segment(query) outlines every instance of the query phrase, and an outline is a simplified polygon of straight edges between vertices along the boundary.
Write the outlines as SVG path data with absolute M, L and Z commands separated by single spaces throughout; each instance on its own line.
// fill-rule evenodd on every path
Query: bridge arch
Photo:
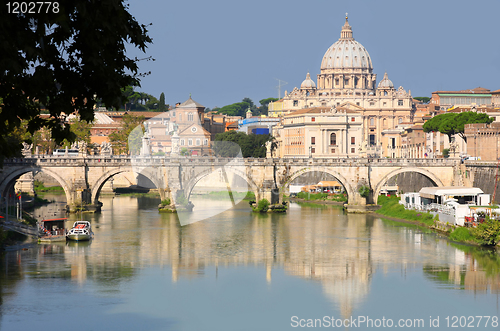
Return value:
M 231 173 L 240 177 L 247 182 L 251 190 L 255 195 L 256 201 L 260 201 L 260 194 L 258 186 L 252 179 L 248 177 L 245 171 L 235 169 L 234 167 L 230 167 L 226 168 L 224 166 L 224 170 L 228 173 Z M 208 169 L 203 171 L 194 177 L 189 180 L 188 181 L 185 186 L 186 197 L 189 198 L 196 184 L 202 179 L 215 172 L 213 169 Z
M 97 204 L 101 189 L 108 180 L 112 177 L 118 174 L 126 172 L 135 173 L 140 174 L 148 178 L 157 188 L 160 192 L 161 199 L 163 197 L 161 192 L 164 187 L 159 182 L 152 174 L 147 171 L 135 171 L 137 172 L 132 171 L 132 168 L 116 168 L 110 170 L 106 172 L 98 178 L 96 182 L 92 185 L 91 198 L 91 203 Z
M 412 167 L 405 167 L 391 172 L 386 175 L 376 184 L 374 192 L 374 203 L 377 204 L 379 194 L 382 188 L 387 181 L 391 178 L 399 174 L 409 172 L 414 172 L 419 173 L 425 176 L 430 179 L 433 183 L 439 187 L 444 186 L 441 180 L 431 172 L 427 170 L 422 168 Z
M 6 174 L 4 178 L 0 184 L 0 193 L 3 197 L 8 194 L 8 190 L 15 181 L 21 176 L 27 173 L 32 172 L 42 172 L 52 177 L 60 184 L 64 191 L 66 196 L 67 204 L 70 205 L 72 204 L 74 199 L 73 192 L 70 186 L 65 179 L 55 172 L 46 168 L 31 166 L 27 167 L 17 168 L 12 170 L 10 173 Z
M 309 167 L 307 168 L 302 168 L 296 171 L 291 175 L 287 181 L 280 185 L 280 192 L 284 192 L 286 187 L 294 180 L 300 176 L 306 173 L 313 172 L 323 172 L 331 175 L 337 179 L 344 187 L 347 193 L 347 197 L 349 202 L 349 199 L 353 199 L 355 197 L 355 193 L 352 187 L 344 176 L 328 167 Z

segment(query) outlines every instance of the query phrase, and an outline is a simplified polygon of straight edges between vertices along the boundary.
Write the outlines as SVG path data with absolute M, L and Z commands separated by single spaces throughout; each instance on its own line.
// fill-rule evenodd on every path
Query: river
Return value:
M 341 208 L 333 206 L 291 204 L 287 214 L 252 214 L 247 202 L 243 200 L 233 208 L 223 201 L 194 198 L 195 212 L 203 214 L 205 210 L 230 209 L 204 220 L 181 226 L 177 215 L 157 213 L 158 199 L 142 197 L 102 196 L 103 208 L 101 214 L 83 215 L 92 223 L 95 235 L 92 242 L 26 245 L 23 249 L 7 250 L 0 258 L 0 330 L 18 330 L 193 330 L 295 330 L 304 327 L 358 329 L 401 327 L 445 329 L 467 325 L 486 330 L 498 330 L 500 279 L 500 260 L 498 252 L 452 243 L 440 235 L 418 227 L 380 219 L 372 215 L 344 214 Z M 80 217 L 71 214 L 72 221 Z

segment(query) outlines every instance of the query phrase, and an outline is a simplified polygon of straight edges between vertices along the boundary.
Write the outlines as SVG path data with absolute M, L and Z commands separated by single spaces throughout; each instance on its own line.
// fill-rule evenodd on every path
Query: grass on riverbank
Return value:
M 126 197 L 128 196 L 135 197 L 142 197 L 159 198 L 160 196 L 161 195 L 157 192 L 151 192 L 143 193 L 135 192 L 133 193 L 110 193 L 110 195 L 114 195 L 113 194 Z M 106 193 L 102 194 L 105 195 Z
M 46 187 L 43 182 L 39 181 L 40 180 L 35 180 L 34 184 L 34 188 L 35 192 L 64 192 L 64 189 L 60 186 L 52 186 Z
M 500 240 L 500 221 L 494 220 L 487 218 L 485 222 L 480 224 L 475 228 L 466 228 L 458 226 L 449 232 L 449 238 L 454 241 L 468 243 L 474 243 L 483 246 L 496 246 Z M 377 212 L 382 215 L 398 218 L 406 220 L 415 221 L 422 223 L 428 226 L 432 226 L 437 219 L 438 221 L 438 216 L 434 216 L 430 213 L 411 210 L 406 210 L 403 205 L 399 205 L 399 197 L 393 196 L 389 197 L 383 196 L 379 196 L 378 200 L 378 204 L 382 206 Z
M 206 193 L 202 193 L 194 192 L 190 195 L 193 196 L 198 196 L 198 195 L 204 198 L 215 199 L 226 199 L 230 196 L 229 195 L 228 191 L 224 190 L 225 191 L 214 191 Z M 234 199 L 255 200 L 255 196 L 254 192 L 248 191 L 250 192 L 244 192 L 232 191 L 232 194 Z
M 310 201 L 320 200 L 325 201 L 346 202 L 347 202 L 347 195 L 344 193 L 338 194 L 320 193 L 316 193 L 300 192 L 297 194 L 297 198 L 298 198 Z
M 393 196 L 389 196 L 389 197 L 381 195 L 378 199 L 378 204 L 382 207 L 376 211 L 380 214 L 391 217 L 420 222 L 428 226 L 434 225 L 434 221 L 438 218 L 429 213 L 425 212 L 410 210 L 406 210 L 403 205 L 399 204 L 399 197 Z

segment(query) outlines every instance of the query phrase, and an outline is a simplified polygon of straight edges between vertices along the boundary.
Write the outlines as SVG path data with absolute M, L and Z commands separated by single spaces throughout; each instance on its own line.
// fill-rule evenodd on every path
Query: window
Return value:
M 311 120 L 313 122 L 315 122 L 315 117 L 312 117 Z
M 207 146 L 208 144 L 208 139 L 204 139 L 204 145 Z
M 315 153 L 315 149 L 313 146 L 311 149 L 311 153 Z
M 178 117 L 180 122 L 181 120 L 182 122 L 182 113 L 180 113 Z
M 196 146 L 202 145 L 201 144 L 200 139 L 196 139 Z
M 360 102 L 356 102 L 356 105 L 359 106 L 360 106 Z
M 188 139 L 188 146 L 192 146 L 193 142 L 193 140 L 192 139 Z
M 294 100 L 293 102 L 293 106 L 298 106 L 298 100 Z
M 315 137 L 311 137 L 311 144 L 314 145 L 315 143 Z
M 188 121 L 193 121 L 193 114 L 192 113 L 188 113 Z
M 336 142 L 336 135 L 335 133 L 331 133 L 330 138 L 330 145 L 336 146 L 337 145 Z
M 351 145 L 355 145 L 355 137 L 351 137 Z
M 180 144 L 181 146 L 185 145 L 185 140 L 183 139 L 180 140 Z
M 398 106 L 403 106 L 403 100 L 398 100 Z
M 375 124 L 375 120 L 372 116 L 370 119 L 370 126 L 374 126 Z
M 398 119 L 398 123 L 401 124 L 403 120 L 400 116 Z
M 331 153 L 335 153 L 335 149 L 331 149 Z
M 369 137 L 369 142 L 370 146 L 375 146 L 375 136 L 374 134 L 370 134 Z
M 351 122 L 355 122 L 355 118 L 353 116 L 351 119 Z
M 355 153 L 355 148 L 351 148 L 351 153 L 355 154 L 353 153 Z
M 176 113 L 174 111 L 172 114 L 172 117 L 175 117 L 176 115 Z

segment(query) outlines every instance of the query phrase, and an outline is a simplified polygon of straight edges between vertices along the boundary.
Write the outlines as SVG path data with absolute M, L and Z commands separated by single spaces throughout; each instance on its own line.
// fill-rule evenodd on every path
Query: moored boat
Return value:
M 66 237 L 69 240 L 80 241 L 84 241 L 92 239 L 93 235 L 90 222 L 86 221 L 76 221 L 73 225 L 73 227 L 67 232 Z
M 54 219 L 48 219 L 40 221 L 39 230 L 39 235 L 38 242 L 49 242 L 66 241 L 66 235 L 65 222 L 68 218 L 58 218 Z

